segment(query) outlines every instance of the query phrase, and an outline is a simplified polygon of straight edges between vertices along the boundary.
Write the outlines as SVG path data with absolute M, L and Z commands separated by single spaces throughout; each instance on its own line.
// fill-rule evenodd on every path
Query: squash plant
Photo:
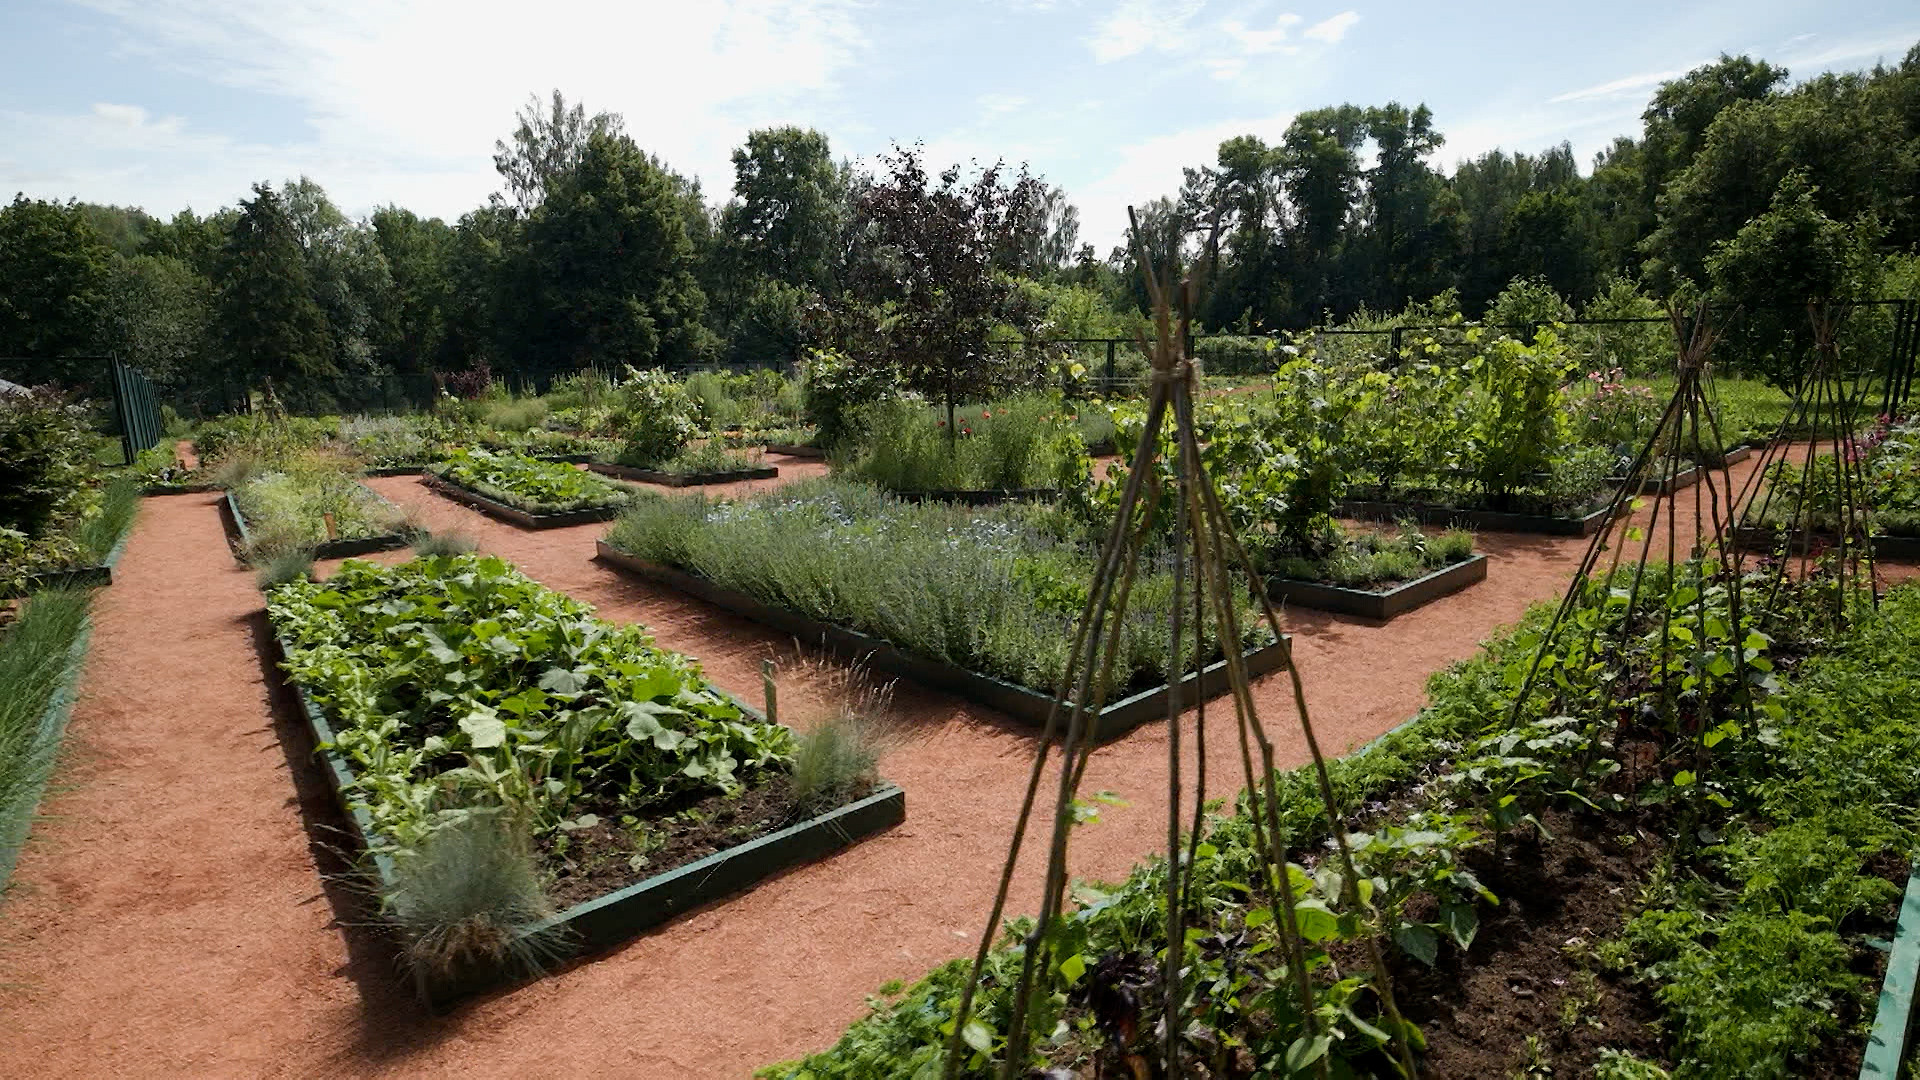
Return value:
M 754 772 L 785 767 L 794 749 L 790 729 L 752 717 L 704 681 L 697 661 L 656 647 L 644 628 L 600 622 L 586 606 L 536 584 L 495 556 L 426 556 L 393 568 L 350 559 L 324 585 L 303 579 L 272 589 L 267 606 L 273 626 L 289 648 L 285 669 L 335 720 L 334 748 L 356 772 L 345 796 L 374 819 L 373 846 L 409 847 L 471 805 L 510 805 L 530 811 L 536 830 L 556 830 L 577 817 L 583 800 L 636 813 L 677 796 L 736 790 Z

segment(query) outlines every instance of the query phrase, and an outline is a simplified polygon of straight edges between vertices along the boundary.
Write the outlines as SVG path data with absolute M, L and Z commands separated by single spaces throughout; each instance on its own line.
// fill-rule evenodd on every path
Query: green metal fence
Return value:
M 126 464 L 132 465 L 139 453 L 158 444 L 162 434 L 160 413 L 152 382 L 141 372 L 123 363 L 116 358 L 110 358 L 109 363 L 117 425 L 121 435 Z

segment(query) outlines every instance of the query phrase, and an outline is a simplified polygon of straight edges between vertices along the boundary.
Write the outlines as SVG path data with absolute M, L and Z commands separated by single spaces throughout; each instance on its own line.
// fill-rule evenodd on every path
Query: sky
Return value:
M 1639 133 L 1639 117 L 1656 85 L 1722 53 L 1749 54 L 1789 68 L 1794 78 L 1897 62 L 1920 37 L 1920 6 L 1909 0 L 1830 2 L 1389 3 L 1346 0 L 620 0 L 0 0 L 0 194 L 133 205 L 164 217 L 185 206 L 204 214 L 248 196 L 250 183 L 311 176 L 352 216 L 390 203 L 451 221 L 501 188 L 491 154 L 530 95 L 559 90 L 591 111 L 619 112 L 638 144 L 701 181 L 711 202 L 731 192 L 730 152 L 755 128 L 794 123 L 827 133 L 836 155 L 867 161 L 894 143 L 923 142 L 930 163 L 1024 161 L 1080 206 L 1083 238 L 1103 254 L 1123 235 L 1126 206 L 1177 191 L 1183 167 L 1212 163 L 1219 141 L 1246 133 L 1277 142 L 1295 112 L 1333 104 L 1427 103 L 1447 141 L 1433 160 L 1441 169 L 1494 148 L 1535 152 L 1567 140 L 1584 166 L 1617 135 Z

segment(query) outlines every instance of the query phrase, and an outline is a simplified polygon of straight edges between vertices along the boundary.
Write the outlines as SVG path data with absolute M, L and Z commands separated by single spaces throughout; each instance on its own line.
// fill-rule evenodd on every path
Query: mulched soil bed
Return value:
M 1483 909 L 1479 932 L 1467 954 L 1446 947 L 1432 969 L 1402 954 L 1390 961 L 1398 1003 L 1406 1017 L 1420 1025 L 1429 1042 L 1420 1075 L 1437 1080 L 1472 1080 L 1523 1074 L 1528 1064 L 1550 1065 L 1552 1076 L 1587 1076 L 1603 1048 L 1629 1050 L 1652 1061 L 1663 1061 L 1670 1045 L 1658 1029 L 1662 1013 L 1650 986 L 1599 970 L 1591 958 L 1590 947 L 1617 936 L 1639 908 L 1641 890 L 1677 825 L 1660 816 L 1555 812 L 1542 815 L 1552 840 L 1510 839 L 1500 857 L 1483 848 L 1466 859 L 1468 866 L 1501 902 Z M 1796 1075 L 1811 1078 L 1850 1078 L 1859 1075 L 1862 1040 L 1844 1033 L 1824 1044 Z M 1885 858 L 1868 867 L 1876 875 L 1904 886 L 1908 869 L 1898 858 Z M 1885 964 L 1884 954 L 1868 949 L 1855 968 L 1877 984 Z M 1890 936 L 1893 922 L 1882 912 L 1865 927 L 1871 934 Z M 1864 1019 L 1850 1005 L 1841 1030 L 1849 1031 Z M 1541 1058 L 1531 1058 L 1528 1036 L 1535 1037 Z
M 792 795 L 790 777 L 777 774 L 732 796 L 716 793 L 656 809 L 646 820 L 649 841 L 658 845 L 642 850 L 633 832 L 621 824 L 618 806 L 610 802 L 600 806 L 583 800 L 580 810 L 600 816 L 597 825 L 543 838 L 535 845 L 544 871 L 554 876 L 547 892 L 559 909 L 607 894 L 807 819 Z M 556 851 L 556 837 L 565 837 L 565 851 Z M 636 866 L 631 860 L 637 856 L 643 860 Z

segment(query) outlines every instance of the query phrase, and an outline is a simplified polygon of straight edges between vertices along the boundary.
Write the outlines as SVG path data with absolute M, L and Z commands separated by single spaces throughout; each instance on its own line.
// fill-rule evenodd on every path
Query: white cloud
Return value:
M 1670 70 L 1630 75 L 1607 82 L 1563 93 L 1548 99 L 1548 104 L 1558 104 L 1610 97 L 1649 90 L 1661 83 L 1684 75 L 1689 67 Z
M 704 0 L 696 4 L 636 4 L 607 0 L 553 0 L 531 15 L 524 4 L 485 0 L 450 7 L 430 0 L 366 3 L 338 0 L 261 5 L 255 0 L 77 0 L 116 19 L 120 33 L 106 47 L 224 87 L 290 101 L 305 121 L 266 142 L 246 143 L 199 134 L 226 115 L 153 118 L 139 105 L 103 104 L 77 115 L 0 116 L 0 144 L 41 173 L 71 177 L 78 186 L 46 194 L 159 203 L 169 198 L 206 208 L 243 196 L 248 180 L 278 180 L 307 171 L 350 213 L 394 200 L 442 217 L 472 208 L 499 185 L 491 164 L 492 142 L 508 133 L 529 92 L 545 98 L 555 87 L 590 109 L 621 112 L 637 142 L 681 170 L 700 176 L 710 196 L 724 195 L 731 183 L 730 149 L 753 127 L 833 114 L 838 80 L 864 47 L 848 0 Z M 135 158 L 133 142 L 101 141 L 101 133 L 117 126 L 166 167 Z M 146 174 L 152 186 L 128 190 L 129 177 Z M 0 188 L 17 182 L 14 170 L 0 169 Z
M 1029 99 L 1021 95 L 1002 93 L 983 94 L 976 102 L 986 115 L 991 117 L 1019 111 L 1029 105 Z
M 1151 47 L 1163 51 L 1173 51 L 1186 42 L 1189 23 L 1204 5 L 1204 0 L 1124 0 L 1114 12 L 1102 21 L 1088 44 L 1097 62 L 1107 63 L 1133 56 Z
M 1183 168 L 1214 163 L 1220 143 L 1231 137 L 1251 133 L 1276 142 L 1292 119 L 1292 113 L 1263 118 L 1225 120 L 1150 138 L 1118 149 L 1118 161 L 1093 183 L 1071 193 L 1081 213 L 1083 241 L 1091 244 L 1102 257 L 1124 239 L 1127 221 L 1126 209 L 1163 196 L 1176 196 L 1184 178 Z
M 1347 33 L 1361 18 L 1357 12 L 1348 10 L 1313 25 L 1303 32 L 1303 37 L 1328 44 L 1338 44 Z
M 1264 30 L 1248 29 L 1239 19 L 1229 19 L 1222 22 L 1220 27 L 1224 34 L 1237 42 L 1243 54 L 1254 55 L 1278 51 L 1294 51 L 1286 45 L 1291 29 L 1303 21 L 1301 15 L 1284 13 L 1277 17 L 1271 28 Z
M 1795 79 L 1803 78 L 1845 61 L 1874 60 L 1897 64 L 1915 41 L 1916 29 L 1911 24 L 1898 30 L 1879 33 L 1873 36 L 1837 43 L 1813 53 L 1789 54 L 1773 62 L 1785 65 L 1791 70 Z M 1788 44 L 1810 43 L 1816 36 L 1808 33 Z
M 1229 81 L 1239 78 L 1247 70 L 1248 62 L 1244 57 L 1211 57 L 1202 59 L 1202 65 L 1214 79 Z

